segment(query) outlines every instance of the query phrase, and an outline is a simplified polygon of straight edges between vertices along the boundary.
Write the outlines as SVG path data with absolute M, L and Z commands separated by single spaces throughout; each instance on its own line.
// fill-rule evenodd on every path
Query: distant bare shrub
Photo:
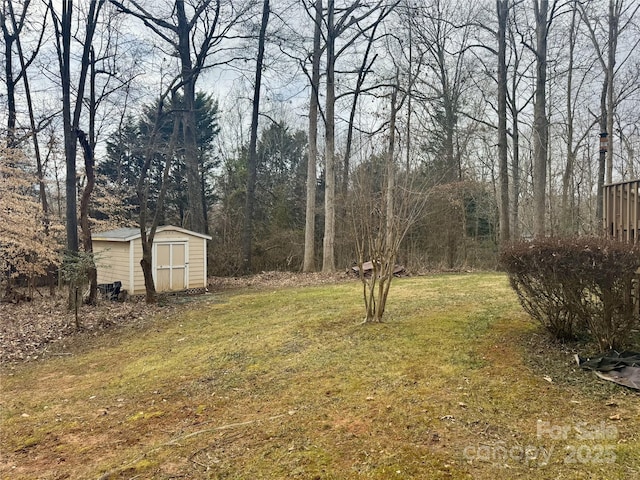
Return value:
M 640 325 L 640 317 L 638 313 L 638 270 L 640 266 L 640 249 L 631 245 L 595 237 L 547 238 L 511 244 L 502 250 L 499 261 L 509 275 L 510 283 L 516 292 L 525 311 L 544 326 L 555 337 L 563 340 L 588 337 L 597 343 L 601 350 L 621 347 L 630 340 L 632 331 Z

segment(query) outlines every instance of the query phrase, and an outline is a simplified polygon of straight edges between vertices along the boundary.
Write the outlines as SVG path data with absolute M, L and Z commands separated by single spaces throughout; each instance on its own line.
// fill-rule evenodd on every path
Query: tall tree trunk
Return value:
M 446 66 L 448 54 L 445 50 L 444 44 L 437 44 L 437 67 L 439 70 L 440 85 L 442 90 L 442 107 L 444 115 L 444 122 L 442 126 L 444 131 L 443 142 L 444 170 L 442 173 L 442 182 L 443 184 L 459 181 L 461 177 L 461 171 L 460 166 L 454 153 L 454 145 L 455 131 L 457 127 L 457 94 L 454 90 L 458 87 L 451 84 L 448 71 Z
M 22 46 L 20 35 L 30 2 L 28 0 L 23 6 L 22 12 L 18 18 L 13 8 L 13 2 L 7 2 L 7 10 L 9 15 L 20 65 L 25 97 L 29 114 L 31 134 L 36 162 L 36 172 L 38 180 L 40 202 L 42 207 L 45 227 L 45 231 L 48 235 L 49 217 L 49 208 L 46 195 L 42 158 L 38 138 L 35 117 L 27 67 L 34 59 L 41 46 L 45 31 L 44 21 L 37 45 L 33 51 L 30 59 L 26 58 Z M 11 59 L 11 44 L 8 40 L 11 36 L 5 24 L 7 20 L 5 12 L 0 11 L 2 19 L 2 28 L 5 39 L 6 55 L 6 60 L 10 65 Z M 12 98 L 14 94 L 14 88 L 9 86 L 11 75 L 6 69 L 8 115 L 8 120 L 11 121 L 11 106 L 13 101 L 13 109 L 15 110 L 15 102 Z M 12 135 L 12 128 L 8 127 L 8 134 Z M 15 111 L 12 119 L 15 123 Z M 7 142 L 11 147 L 12 140 Z
M 162 216 L 164 201 L 168 186 L 168 179 L 179 131 L 180 122 L 177 114 L 173 112 L 173 129 L 165 156 L 161 185 L 152 220 L 148 222 L 149 212 L 148 205 L 149 183 L 148 174 L 151 163 L 156 154 L 156 139 L 161 122 L 164 95 L 159 100 L 152 133 L 145 149 L 145 161 L 136 188 L 136 192 L 140 207 L 140 227 L 143 256 L 140 262 L 143 273 L 145 285 L 146 303 L 155 303 L 157 299 L 152 267 L 153 263 L 153 244 L 157 227 Z M 175 94 L 171 105 L 177 105 Z
M 71 39 L 74 34 L 73 30 L 73 0 L 63 0 L 61 16 L 57 17 L 52 1 L 50 0 L 49 7 L 56 32 L 57 49 L 60 72 L 60 80 L 62 92 L 62 104 L 66 177 L 65 182 L 66 204 L 66 247 L 68 258 L 72 259 L 78 255 L 79 247 L 78 231 L 76 170 L 77 134 L 83 104 L 85 87 L 89 61 L 89 51 L 93 38 L 96 16 L 104 2 L 92 3 L 86 18 L 83 52 L 77 86 L 72 89 L 71 64 Z M 68 308 L 77 311 L 78 293 L 79 285 L 74 280 L 69 289 Z M 75 103 L 72 108 L 72 90 L 75 90 Z
M 395 133 L 398 107 L 397 106 L 397 98 L 399 87 L 399 68 L 397 68 L 395 82 L 391 97 L 391 106 L 389 128 L 389 135 L 388 148 L 386 162 L 386 172 L 387 176 L 386 183 L 386 221 L 385 226 L 386 234 L 385 241 L 387 248 L 391 248 L 394 242 L 394 210 L 395 180 L 395 172 L 396 168 L 395 161 L 395 141 L 396 137 Z M 410 174 L 407 170 L 406 174 Z
M 0 11 L 0 26 L 3 32 L 5 64 L 5 79 L 7 90 L 7 146 L 10 148 L 16 148 L 16 143 L 15 130 L 17 117 L 15 91 L 16 81 L 14 80 L 13 65 L 13 44 L 16 40 L 19 34 L 15 30 L 9 31 L 8 21 L 5 14 L 4 5 Z
M 141 20 L 156 36 L 160 41 L 165 43 L 166 51 L 174 52 L 180 60 L 181 70 L 180 77 L 184 103 L 183 130 L 187 184 L 188 210 L 186 225 L 193 230 L 203 233 L 207 231 L 204 212 L 207 207 L 206 200 L 202 194 L 200 160 L 196 132 L 195 93 L 198 76 L 205 67 L 205 62 L 213 47 L 219 41 L 218 28 L 221 17 L 221 1 L 201 0 L 185 4 L 184 0 L 173 1 L 174 9 L 170 19 L 160 12 L 155 17 L 149 9 L 153 2 L 124 2 L 116 0 L 109 0 L 120 12 L 132 15 Z M 230 22 L 237 22 L 244 9 L 240 8 Z
M 614 90 L 615 74 L 616 56 L 619 28 L 620 13 L 622 6 L 622 0 L 609 0 L 608 31 L 607 69 L 606 76 L 608 78 L 607 99 L 607 113 L 606 132 L 608 132 L 608 146 L 606 156 L 606 183 L 613 183 L 613 146 L 614 116 L 616 104 Z
M 520 169 L 519 144 L 519 113 L 518 100 L 520 96 L 518 93 L 518 88 L 521 78 L 518 73 L 520 62 L 520 55 L 517 48 L 518 42 L 513 28 L 508 28 L 509 41 L 513 54 L 512 74 L 510 80 L 510 93 L 508 96 L 508 106 L 511 117 L 511 144 L 512 148 L 511 163 L 510 215 L 510 238 L 517 239 L 520 237 L 520 222 L 519 215 L 520 185 L 521 173 Z
M 567 122 L 567 128 L 566 151 L 567 158 L 563 174 L 562 181 L 561 230 L 566 233 L 572 233 L 573 229 L 573 202 L 570 202 L 569 195 L 573 198 L 573 192 L 571 186 L 573 179 L 575 156 L 573 144 L 574 138 L 573 86 L 572 83 L 573 78 L 574 56 L 576 41 L 576 21 L 578 13 L 576 6 L 574 2 L 569 33 L 569 56 L 568 63 L 566 96 Z
M 399 69 L 397 69 L 395 83 L 391 97 L 391 103 L 389 140 L 386 163 L 387 180 L 386 185 L 386 191 L 385 234 L 383 251 L 383 258 L 378 260 L 382 263 L 379 282 L 377 305 L 374 321 L 381 322 L 386 308 L 386 303 L 397 256 L 397 241 L 399 233 L 397 226 L 398 219 L 395 218 L 395 204 L 394 200 L 396 193 L 395 176 L 396 172 L 395 157 L 395 136 L 397 113 L 398 109 L 397 98 L 399 87 Z
M 49 220 L 49 207 L 46 192 L 45 178 L 44 169 L 38 136 L 38 130 L 35 119 L 35 114 L 32 101 L 30 87 L 26 70 L 23 70 L 23 81 L 25 89 L 25 97 L 27 102 L 31 132 L 31 134 L 36 162 L 36 173 L 38 181 L 40 203 L 42 208 L 46 231 L 48 234 Z
M 96 141 L 95 136 L 95 122 L 97 111 L 96 95 L 95 90 L 96 83 L 95 52 L 91 45 L 89 52 L 89 61 L 90 65 L 89 76 L 89 101 L 88 105 L 89 129 L 89 137 L 78 127 L 76 131 L 77 137 L 83 152 L 86 180 L 86 184 L 82 192 L 80 203 L 80 227 L 82 235 L 82 243 L 84 252 L 88 255 L 87 272 L 87 278 L 89 285 L 89 295 L 85 302 L 90 305 L 95 305 L 97 301 L 97 270 L 93 256 L 92 236 L 89 218 L 89 209 L 90 201 L 95 185 L 95 161 L 94 154 Z
M 326 104 L 325 113 L 326 117 L 325 136 L 325 218 L 323 244 L 323 272 L 335 272 L 335 256 L 334 252 L 335 232 L 335 110 L 335 39 L 336 33 L 334 27 L 334 0 L 328 1 L 327 19 L 326 57 L 327 61 L 326 72 Z
M 534 102 L 534 126 L 533 133 L 534 153 L 533 184 L 534 218 L 534 236 L 539 237 L 546 235 L 545 223 L 546 199 L 547 160 L 548 138 L 548 121 L 546 111 L 547 56 L 548 16 L 548 0 L 533 0 L 536 23 L 536 82 Z
M 62 91 L 62 104 L 66 176 L 65 184 L 66 204 L 66 212 L 65 216 L 66 226 L 66 236 L 67 240 L 66 247 L 69 254 L 74 254 L 78 252 L 78 234 L 77 211 L 76 182 L 76 144 L 77 140 L 76 125 L 74 125 L 72 114 L 70 51 L 71 47 L 73 4 L 71 0 L 64 0 L 62 4 L 62 12 L 59 25 L 59 32 L 56 32 L 60 46 L 58 54 L 60 63 L 60 79 Z M 50 3 L 52 15 L 54 11 Z
M 598 160 L 596 206 L 596 217 L 599 231 L 602 228 L 604 217 L 603 209 L 604 189 L 606 170 L 607 149 L 600 146 L 599 151 Z M 602 87 L 600 99 L 600 111 L 599 126 L 601 139 L 608 139 L 607 124 L 607 97 L 609 78 L 608 71 L 605 75 Z
M 71 65 L 71 38 L 75 35 L 73 17 L 73 0 L 63 0 L 61 16 L 57 16 L 52 0 L 49 0 L 48 6 L 53 22 L 56 35 L 58 60 L 60 72 L 60 80 L 62 92 L 62 106 L 64 135 L 66 174 L 66 220 L 67 252 L 71 255 L 76 255 L 78 251 L 78 234 L 76 176 L 77 132 L 84 103 L 84 94 L 90 61 L 89 57 L 99 15 L 106 0 L 98 0 L 91 2 L 85 16 L 82 20 L 85 30 L 82 40 L 82 52 L 79 71 L 73 75 L 77 82 L 72 89 Z M 75 102 L 72 109 L 72 90 L 75 92 Z M 75 299 L 70 296 L 70 308 L 75 303 Z
M 600 131 L 601 143 L 598 160 L 596 208 L 596 220 L 600 226 L 598 230 L 602 229 L 603 215 L 603 189 L 606 178 L 607 183 L 612 183 L 613 159 L 613 151 L 612 140 L 616 101 L 614 93 L 614 82 L 617 44 L 620 31 L 619 21 L 622 12 L 623 0 L 609 0 L 608 23 L 608 32 L 606 50 L 606 55 L 597 38 L 593 24 L 582 2 L 578 2 L 583 20 L 588 29 L 591 40 L 595 50 L 604 75 L 600 99 L 600 114 L 598 120 Z M 607 144 L 606 148 L 602 144 L 603 140 Z M 637 12 L 637 7 L 633 10 Z
M 498 51 L 498 143 L 500 190 L 500 237 L 502 242 L 508 242 L 510 238 L 509 180 L 508 165 L 507 122 L 507 77 L 506 54 L 506 29 L 509 10 L 509 0 L 497 0 L 498 32 L 497 31 Z
M 412 19 L 408 19 L 408 68 L 409 78 L 406 95 L 407 101 L 406 131 L 405 134 L 405 168 L 408 173 L 411 168 L 411 159 L 412 153 L 411 149 L 412 145 L 411 129 L 412 119 L 412 111 L 413 107 L 412 103 L 413 97 L 413 86 L 414 82 L 413 65 L 414 61 L 413 56 L 414 45 L 413 47 L 413 23 Z M 407 3 L 406 7 L 409 13 L 409 4 Z
M 255 199 L 255 190 L 257 171 L 257 146 L 258 124 L 262 68 L 264 55 L 266 32 L 270 11 L 269 0 L 264 0 L 260 32 L 258 42 L 258 53 L 256 63 L 254 91 L 252 107 L 252 116 L 247 171 L 248 169 L 245 209 L 245 215 L 242 242 L 243 262 L 243 272 L 248 275 L 251 271 L 251 258 L 253 227 L 253 218 Z
M 317 143 L 318 101 L 320 78 L 320 68 L 321 52 L 320 47 L 322 15 L 322 0 L 316 0 L 315 7 L 314 41 L 313 46 L 310 102 L 309 111 L 309 131 L 308 136 L 309 140 L 306 191 L 305 236 L 303 272 L 315 272 L 315 222 L 318 144 Z
M 86 184 L 81 196 L 80 207 L 80 225 L 82 233 L 82 240 L 84 252 L 91 257 L 93 253 L 92 237 L 89 219 L 89 203 L 95 184 L 95 175 L 94 168 L 95 162 L 93 153 L 93 149 L 86 135 L 82 130 L 78 129 L 77 134 L 78 140 L 83 150 L 86 179 Z M 90 305 L 95 305 L 97 300 L 97 271 L 94 259 L 90 257 L 87 269 L 87 278 L 90 286 L 89 293 L 86 303 Z
M 190 36 L 192 28 L 185 12 L 184 0 L 176 0 L 175 7 L 177 24 L 178 48 L 181 65 L 181 76 L 184 94 L 183 133 L 185 153 L 185 164 L 187 176 L 187 193 L 189 205 L 188 209 L 189 213 L 187 223 L 190 229 L 203 234 L 206 230 L 204 223 L 203 208 L 204 200 L 201 193 L 199 159 L 196 131 L 195 90 L 197 74 L 194 70 L 191 57 L 191 49 Z
M 521 174 L 520 170 L 519 153 L 519 123 L 517 108 L 516 106 L 516 111 L 512 113 L 512 139 L 511 186 L 510 209 L 510 229 L 511 227 L 510 238 L 520 238 L 519 217 L 520 183 L 520 178 Z

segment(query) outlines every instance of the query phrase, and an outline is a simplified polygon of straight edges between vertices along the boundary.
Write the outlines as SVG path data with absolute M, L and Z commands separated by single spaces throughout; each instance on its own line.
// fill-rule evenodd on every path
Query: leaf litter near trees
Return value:
M 105 330 L 119 326 L 141 324 L 168 307 L 159 305 L 148 305 L 141 301 L 131 301 L 122 303 L 103 300 L 96 306 L 80 306 L 79 317 L 82 327 L 78 332 L 75 327 L 74 312 L 67 310 L 67 298 L 61 294 L 53 297 L 47 296 L 16 304 L 0 303 L 0 363 L 8 363 L 33 360 L 48 356 L 64 355 L 68 340 L 72 337 L 80 335 L 95 336 Z
M 45 293 L 41 295 L 36 292 L 33 300 L 16 303 L 0 303 L 0 363 L 4 364 L 35 360 L 50 356 L 67 355 L 67 344 L 72 338 L 80 336 L 96 336 L 107 330 L 125 326 L 143 326 L 153 318 L 162 313 L 166 314 L 183 303 L 186 298 L 196 301 L 207 297 L 197 296 L 190 297 L 162 296 L 157 305 L 148 305 L 141 299 L 130 299 L 125 302 L 117 302 L 101 299 L 96 306 L 82 305 L 79 312 L 82 329 L 78 332 L 75 327 L 74 312 L 67 310 L 67 296 L 59 291 L 53 298 Z M 209 289 L 213 294 L 218 291 L 243 288 L 278 288 L 330 284 L 353 279 L 344 273 L 327 274 L 319 273 L 304 274 L 288 272 L 275 272 L 271 271 L 243 277 L 213 277 L 209 279 Z

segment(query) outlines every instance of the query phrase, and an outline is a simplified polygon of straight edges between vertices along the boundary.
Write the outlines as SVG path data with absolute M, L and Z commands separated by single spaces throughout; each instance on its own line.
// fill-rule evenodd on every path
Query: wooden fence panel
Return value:
M 640 222 L 639 216 L 640 212 L 639 204 L 640 200 L 640 180 L 605 185 L 603 199 L 603 209 L 604 215 L 603 222 L 604 229 L 607 235 L 612 238 L 620 241 L 634 244 L 638 242 Z

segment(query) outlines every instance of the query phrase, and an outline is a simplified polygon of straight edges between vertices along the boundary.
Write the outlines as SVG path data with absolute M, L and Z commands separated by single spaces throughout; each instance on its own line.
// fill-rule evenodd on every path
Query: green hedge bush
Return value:
M 619 348 L 629 343 L 633 333 L 640 325 L 640 316 L 638 312 L 638 270 L 640 266 L 640 249 L 631 245 L 596 237 L 578 237 L 574 238 L 543 238 L 528 242 L 512 243 L 501 250 L 500 264 L 506 271 L 524 309 L 530 316 L 542 323 L 551 334 L 561 340 L 588 338 L 596 342 L 602 351 Z

